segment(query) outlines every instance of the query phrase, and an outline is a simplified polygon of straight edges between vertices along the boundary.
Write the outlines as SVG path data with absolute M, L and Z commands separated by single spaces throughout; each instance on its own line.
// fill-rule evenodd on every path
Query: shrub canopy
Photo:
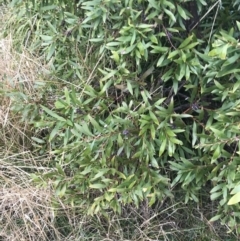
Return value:
M 16 0 L 12 3 L 16 12 L 10 23 L 15 32 L 23 38 L 15 44 L 24 44 L 36 54 L 43 55 L 51 67 L 53 75 L 51 89 L 45 92 L 53 98 L 45 100 L 42 96 L 41 103 L 32 105 L 44 114 L 25 117 L 35 126 L 36 134 L 32 139 L 40 153 L 48 152 L 52 157 L 52 165 L 56 171 L 45 174 L 43 178 L 53 180 L 58 194 L 73 205 L 89 205 L 89 213 L 111 209 L 120 212 L 122 204 L 133 203 L 138 206 L 141 201 L 148 199 L 150 205 L 168 198 L 175 198 L 177 190 L 183 189 L 186 203 L 190 200 L 198 201 L 203 188 L 211 185 L 210 199 L 219 201 L 219 213 L 214 216 L 212 221 L 220 219 L 234 228 L 239 217 L 240 185 L 239 165 L 240 145 L 240 99 L 239 36 L 240 24 L 237 20 L 240 1 L 230 1 L 142 0 L 134 1 L 130 0 L 56 1 L 20 1 Z M 62 91 L 56 87 L 61 84 Z

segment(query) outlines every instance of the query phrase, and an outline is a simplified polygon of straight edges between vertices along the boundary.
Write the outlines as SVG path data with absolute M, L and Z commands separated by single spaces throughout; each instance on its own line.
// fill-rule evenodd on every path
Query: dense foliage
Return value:
M 90 214 L 110 209 L 120 212 L 122 204 L 133 203 L 138 206 L 143 200 L 148 200 L 150 206 L 156 202 L 176 197 L 176 190 L 183 189 L 185 194 L 185 202 L 192 200 L 198 202 L 202 189 L 207 186 L 211 188 L 210 199 L 219 201 L 219 212 L 213 216 L 212 221 L 219 219 L 236 229 L 239 219 L 240 183 L 239 166 L 240 144 L 240 99 L 239 37 L 240 25 L 238 12 L 240 1 L 229 1 L 143 0 L 116 0 L 70 1 L 64 0 L 34 1 L 20 1 L 16 0 L 11 3 L 15 10 L 15 17 L 9 24 L 16 34 L 22 35 L 22 41 L 16 41 L 16 46 L 24 44 L 36 55 L 44 56 L 52 70 L 51 84 L 40 88 L 37 102 L 17 94 L 13 94 L 13 109 L 25 113 L 24 121 L 31 122 L 36 134 L 32 139 L 36 150 L 41 154 L 48 152 L 52 159 L 51 166 L 56 168 L 54 172 L 46 173 L 41 177 L 33 176 L 40 183 L 52 180 L 59 196 L 74 206 L 86 205 Z M 22 106 L 21 99 L 25 101 L 26 105 Z

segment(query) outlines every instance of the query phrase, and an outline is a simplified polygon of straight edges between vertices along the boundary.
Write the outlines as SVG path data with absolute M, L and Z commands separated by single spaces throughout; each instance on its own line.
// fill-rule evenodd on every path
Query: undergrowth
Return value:
M 65 1 L 51 1 L 56 4 L 63 3 L 57 7 L 47 2 L 40 3 L 33 1 L 13 1 L 9 8 L 2 7 L 3 33 L 0 43 L 0 171 L 0 240 L 87 240 L 123 241 L 190 240 L 238 240 L 238 206 L 228 206 L 227 202 L 238 184 L 238 147 L 237 143 L 238 107 L 237 97 L 239 86 L 238 75 L 230 68 L 238 54 L 235 29 L 222 31 L 224 24 L 215 24 L 212 19 L 220 21 L 218 10 L 222 7 L 220 1 L 214 3 L 210 9 L 217 9 L 214 14 L 207 10 L 205 1 L 198 1 L 197 11 L 205 14 L 198 27 L 191 29 L 189 21 L 193 18 L 190 6 L 181 0 L 178 4 L 171 1 L 138 1 L 138 5 L 130 1 L 105 1 L 101 6 L 99 1 L 79 1 L 76 6 Z M 234 23 L 234 29 L 239 28 L 239 23 Z M 224 116 L 225 112 L 234 118 Z M 226 82 L 227 76 L 232 81 Z

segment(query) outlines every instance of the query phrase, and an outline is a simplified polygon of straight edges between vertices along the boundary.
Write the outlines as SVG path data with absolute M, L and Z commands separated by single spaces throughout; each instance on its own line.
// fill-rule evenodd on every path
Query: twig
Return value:
M 168 40 L 170 43 L 173 49 L 174 48 L 176 51 L 176 48 L 173 44 L 170 38 L 167 30 L 162 23 L 162 26 L 168 39 Z
M 221 0 L 218 0 L 215 4 L 211 6 L 207 12 L 202 16 L 204 17 L 201 17 L 199 21 L 190 29 L 190 33 L 194 28 L 198 27 L 197 26 L 208 14 L 217 4 L 221 2 Z

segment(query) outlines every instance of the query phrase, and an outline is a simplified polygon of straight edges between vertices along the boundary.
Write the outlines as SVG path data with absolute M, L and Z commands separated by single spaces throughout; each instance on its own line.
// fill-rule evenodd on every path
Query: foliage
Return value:
M 185 202 L 192 200 L 199 203 L 199 196 L 206 185 L 212 184 L 210 196 L 212 200 L 219 200 L 219 210 L 210 221 L 220 220 L 238 231 L 239 207 L 239 155 L 240 151 L 239 136 L 239 92 L 240 88 L 239 71 L 239 39 L 240 24 L 238 18 L 239 1 L 170 1 L 140 0 L 136 1 L 100 0 L 71 2 L 62 0 L 42 1 L 21 1 L 15 0 L 13 4 L 15 11 L 9 22 L 17 35 L 25 36 L 21 41 L 16 41 L 16 46 L 24 44 L 36 54 L 44 55 L 52 69 L 52 74 L 62 79 L 65 86 L 58 95 L 55 102 L 40 103 L 43 114 L 30 120 L 36 131 L 32 139 L 40 153 L 48 151 L 52 158 L 51 164 L 56 170 L 44 175 L 45 180 L 49 179 L 53 180 L 58 195 L 74 206 L 87 206 L 90 214 L 111 209 L 120 213 L 122 204 L 134 203 L 138 207 L 143 200 L 148 200 L 149 205 L 174 197 L 173 190 L 181 188 L 185 191 Z M 42 182 L 41 178 L 35 176 L 36 181 Z

